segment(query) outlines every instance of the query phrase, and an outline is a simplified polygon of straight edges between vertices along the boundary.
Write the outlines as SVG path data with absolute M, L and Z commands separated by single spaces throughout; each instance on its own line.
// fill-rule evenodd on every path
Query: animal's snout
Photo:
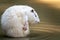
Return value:
M 40 19 L 35 21 L 36 23 L 40 23 Z
M 36 22 L 39 23 L 41 22 Z
M 41 23 L 39 22 L 41 21 L 37 22 L 37 23 Z

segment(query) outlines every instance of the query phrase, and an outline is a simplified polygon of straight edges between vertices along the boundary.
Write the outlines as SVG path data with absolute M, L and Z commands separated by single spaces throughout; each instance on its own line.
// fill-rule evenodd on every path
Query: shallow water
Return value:
M 22 38 L 13 38 L 1 35 L 0 38 L 2 40 L 60 40 L 60 28 L 59 30 L 60 27 L 58 26 L 52 25 L 45 23 L 41 23 L 37 25 L 34 25 L 34 27 L 32 26 L 30 27 L 31 33 L 31 34 L 26 37 Z

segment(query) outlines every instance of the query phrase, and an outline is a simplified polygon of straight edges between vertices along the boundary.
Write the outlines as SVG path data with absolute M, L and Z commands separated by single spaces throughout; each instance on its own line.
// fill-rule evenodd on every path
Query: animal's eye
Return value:
M 34 10 L 31 10 L 31 12 L 34 12 Z
M 32 8 L 31 12 L 35 12 L 34 11 Z M 34 13 L 35 17 L 37 17 L 35 13 Z

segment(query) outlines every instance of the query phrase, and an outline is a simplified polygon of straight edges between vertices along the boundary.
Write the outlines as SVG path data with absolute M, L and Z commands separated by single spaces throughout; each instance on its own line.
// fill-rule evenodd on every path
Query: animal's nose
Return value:
M 40 20 L 36 21 L 39 23 L 40 23 Z
M 40 21 L 35 21 L 36 23 L 40 23 Z
M 40 23 L 39 21 L 38 23 Z

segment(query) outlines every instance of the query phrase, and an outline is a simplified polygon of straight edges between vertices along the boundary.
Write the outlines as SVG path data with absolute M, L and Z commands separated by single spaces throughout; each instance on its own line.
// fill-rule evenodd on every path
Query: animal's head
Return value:
M 28 17 L 28 20 L 30 24 L 37 23 L 41 22 L 40 21 L 40 20 L 37 13 L 33 8 L 29 6 L 26 6 L 24 7 L 25 13 Z
M 40 20 L 37 13 L 32 7 L 25 5 L 18 5 L 13 7 L 17 8 L 18 11 L 21 11 L 24 16 L 25 14 L 28 18 L 28 22 L 31 24 L 38 23 L 40 22 Z M 18 10 L 18 9 L 19 9 L 20 10 Z

